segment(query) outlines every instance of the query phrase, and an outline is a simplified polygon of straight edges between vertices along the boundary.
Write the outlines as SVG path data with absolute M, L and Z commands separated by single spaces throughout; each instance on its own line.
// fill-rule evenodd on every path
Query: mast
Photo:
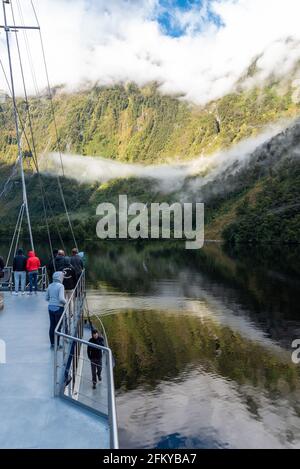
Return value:
M 20 139 L 20 135 L 18 119 L 18 115 L 15 91 L 13 72 L 11 56 L 10 44 L 9 37 L 9 33 L 11 29 L 15 30 L 21 28 L 21 27 L 8 26 L 7 22 L 6 9 L 5 4 L 10 4 L 10 0 L 2 0 L 3 6 L 4 22 L 4 26 L 0 26 L 0 28 L 5 29 L 8 57 L 10 73 L 11 91 L 13 103 L 15 125 L 18 148 L 18 156 L 20 167 L 21 177 L 22 181 L 23 201 L 27 217 L 28 226 L 31 246 L 31 249 L 34 250 L 34 246 L 32 232 L 28 203 L 27 194 L 23 163 L 23 155 L 21 143 Z M 28 29 L 39 29 L 38 27 L 28 27 Z M 21 29 L 27 29 L 27 27 L 25 27 Z

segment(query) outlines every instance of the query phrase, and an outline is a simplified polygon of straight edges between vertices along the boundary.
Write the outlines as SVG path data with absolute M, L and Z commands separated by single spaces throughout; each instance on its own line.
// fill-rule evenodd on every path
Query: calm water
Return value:
M 111 242 L 87 250 L 87 261 L 90 310 L 102 314 L 116 362 L 115 375 L 120 444 L 124 448 L 227 448 L 300 447 L 300 365 L 294 365 L 291 360 L 293 338 L 300 338 L 300 248 L 247 249 L 242 253 L 227 252 L 218 245 L 210 244 L 198 252 L 160 244 L 149 245 L 117 244 Z M 47 258 L 41 246 L 40 255 Z

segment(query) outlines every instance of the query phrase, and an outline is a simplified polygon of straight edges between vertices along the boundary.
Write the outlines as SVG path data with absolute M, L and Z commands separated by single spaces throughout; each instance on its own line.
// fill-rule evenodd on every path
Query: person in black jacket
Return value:
M 56 270 L 54 265 L 56 256 L 58 255 L 58 249 L 54 249 L 53 252 L 53 254 L 49 260 L 48 264 L 47 265 L 48 276 L 51 283 L 53 276 L 53 274 Z
M 64 277 L 63 284 L 65 288 L 67 298 L 69 298 L 73 290 L 76 286 L 77 280 L 75 270 L 71 264 L 70 259 L 70 258 L 66 256 L 65 259 L 64 264 L 65 262 L 65 268 L 64 266 L 63 271 Z
M 26 281 L 26 269 L 27 257 L 23 254 L 23 250 L 22 249 L 18 249 L 17 254 L 14 258 L 13 263 L 14 280 L 15 286 L 15 292 L 12 294 L 18 295 L 20 282 L 21 282 L 21 287 L 22 295 L 26 294 L 25 293 Z
M 82 259 L 78 254 L 78 250 L 77 248 L 73 248 L 72 251 L 72 255 L 70 258 L 71 265 L 72 265 L 75 271 L 77 282 L 83 270 L 83 263 Z
M 49 259 L 48 268 L 49 277 L 52 281 L 53 273 L 56 272 L 64 272 L 64 270 L 70 266 L 70 258 L 66 256 L 64 251 L 55 249 L 56 250 L 53 250 L 53 258 Z M 74 287 L 71 288 L 67 288 L 65 284 L 65 289 L 73 289 Z M 54 257 L 54 262 L 53 264 L 53 259 Z
M 56 257 L 55 258 L 55 270 L 58 271 L 63 271 L 65 267 L 67 267 L 69 263 L 63 250 L 59 250 Z
M 4 271 L 5 265 L 4 260 L 2 256 L 0 256 L 0 283 L 2 278 L 3 280 L 4 275 Z M 0 298 L 0 303 L 2 304 L 1 300 Z M 0 304 L 0 308 L 1 310 L 1 306 Z
M 88 358 L 90 359 L 91 365 L 92 379 L 93 385 L 93 389 L 96 389 L 97 377 L 99 381 L 101 381 L 102 363 L 102 350 L 88 346 L 87 350 Z M 95 328 L 92 332 L 92 336 L 88 343 L 104 346 L 104 340 L 102 334 L 101 336 Z
M 4 260 L 2 256 L 0 256 L 0 283 L 4 276 L 4 271 L 5 265 Z M 3 309 L 4 305 L 4 298 L 1 292 L 0 293 L 0 310 Z

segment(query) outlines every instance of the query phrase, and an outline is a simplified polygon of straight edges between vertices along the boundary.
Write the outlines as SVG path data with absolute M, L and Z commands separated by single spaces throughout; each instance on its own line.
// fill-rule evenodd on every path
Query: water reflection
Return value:
M 115 372 L 119 418 L 121 426 L 121 442 L 123 446 L 134 447 L 171 447 L 180 447 L 191 447 L 265 447 L 298 446 L 300 442 L 299 411 L 299 370 L 291 364 L 284 351 L 279 348 L 272 349 L 254 341 L 208 317 L 199 317 L 185 312 L 157 311 L 143 311 L 137 310 L 122 311 L 104 318 L 116 359 L 116 368 Z
M 299 368 L 291 363 L 291 342 L 300 331 L 299 312 L 299 253 L 297 249 L 281 254 L 291 261 L 285 264 L 279 256 L 253 254 L 245 256 L 225 252 L 217 245 L 210 245 L 200 252 L 192 255 L 188 252 L 149 249 L 117 251 L 113 254 L 105 252 L 91 270 L 95 276 L 90 283 L 98 290 L 91 290 L 89 300 L 94 311 L 101 311 L 117 363 L 115 371 L 121 446 L 126 447 L 192 448 L 239 447 L 300 447 L 300 425 Z
M 188 448 L 199 447 L 267 448 L 299 447 L 299 417 L 294 409 L 285 398 L 272 397 L 261 390 L 249 385 L 242 385 L 238 386 L 232 381 L 225 379 L 221 376 L 207 371 L 200 366 L 196 369 L 187 370 L 175 380 L 161 381 L 154 390 L 145 390 L 140 387 L 135 390 L 120 394 L 118 398 L 118 415 L 122 424 L 120 436 L 124 446 L 133 447 L 184 447 Z
M 89 266 L 90 285 L 103 294 L 112 293 L 116 295 L 112 301 L 120 301 L 120 293 L 143 297 L 164 298 L 171 309 L 178 303 L 178 298 L 209 301 L 215 314 L 223 315 L 224 319 L 236 325 L 239 319 L 246 327 L 249 322 L 256 325 L 256 339 L 260 336 L 267 337 L 289 349 L 293 339 L 300 336 L 299 308 L 300 292 L 300 249 L 296 247 L 283 249 L 273 254 L 266 249 L 248 249 L 246 257 L 232 254 L 228 255 L 219 245 L 212 244 L 199 251 L 194 252 L 178 249 L 153 246 L 136 248 L 136 246 L 105 246 L 99 254 L 89 255 Z M 127 299 L 127 307 L 131 306 Z M 230 320 L 234 314 L 234 321 Z
M 102 315 L 116 362 L 115 375 L 121 447 L 195 448 L 242 447 L 300 447 L 300 383 L 299 368 L 291 362 L 291 344 L 293 339 L 300 337 L 299 305 L 300 301 L 300 261 L 299 248 L 248 249 L 244 252 L 228 251 L 213 243 L 198 251 L 187 251 L 179 245 L 153 244 L 126 244 L 104 243 L 96 246 L 85 246 L 89 288 L 88 299 L 91 311 Z M 49 254 L 40 246 L 39 255 L 47 260 Z

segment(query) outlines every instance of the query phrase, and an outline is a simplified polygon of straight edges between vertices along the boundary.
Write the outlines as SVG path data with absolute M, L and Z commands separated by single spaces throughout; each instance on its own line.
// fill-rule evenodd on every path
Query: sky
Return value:
M 35 5 L 42 31 L 51 85 L 63 84 L 70 90 L 86 87 L 97 82 L 104 85 L 134 81 L 140 86 L 155 80 L 163 93 L 179 95 L 194 103 L 203 105 L 230 92 L 252 62 L 257 59 L 258 73 L 249 86 L 262 82 L 273 73 L 279 76 L 289 75 L 300 58 L 300 0 L 109 0 L 35 0 Z M 37 31 L 29 31 L 27 36 L 39 90 L 45 86 L 45 75 L 42 65 L 42 56 Z M 27 24 L 36 24 L 31 5 L 31 0 L 12 0 L 16 21 L 21 22 L 18 6 L 22 4 L 22 12 Z M 18 34 L 23 60 L 26 80 L 30 93 L 35 90 L 33 77 L 29 66 L 24 35 L 20 30 Z M 14 32 L 10 34 L 17 93 L 21 93 Z M 4 31 L 0 32 L 0 57 L 7 71 L 7 64 Z M 7 88 L 0 68 L 0 88 Z M 8 4 L 8 21 L 12 21 L 10 9 Z

